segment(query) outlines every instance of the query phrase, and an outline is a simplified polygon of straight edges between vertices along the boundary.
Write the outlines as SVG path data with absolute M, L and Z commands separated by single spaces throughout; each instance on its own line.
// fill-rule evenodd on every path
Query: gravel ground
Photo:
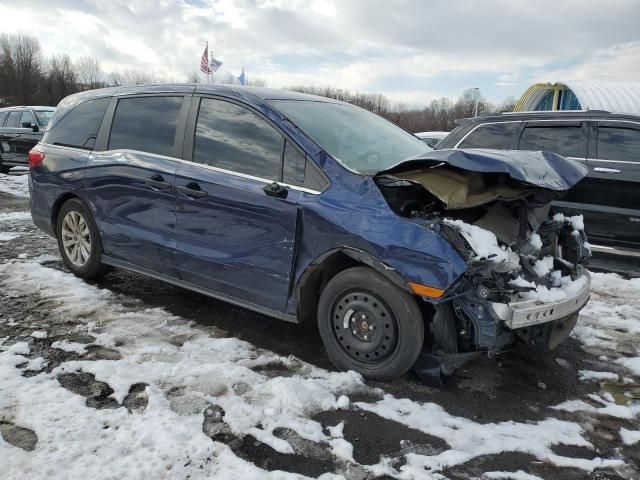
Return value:
M 337 406 L 305 409 L 305 421 L 321 426 L 324 440 L 316 441 L 293 424 L 272 429 L 267 440 L 256 430 L 243 430 L 226 421 L 228 395 L 245 396 L 259 388 L 248 380 L 234 383 L 229 393 L 209 392 L 188 408 L 210 443 L 207 463 L 197 466 L 202 472 L 229 455 L 254 469 L 245 478 L 261 478 L 271 472 L 271 478 L 289 478 L 285 472 L 313 477 L 334 473 L 349 479 L 388 478 L 640 479 L 640 445 L 622 441 L 623 432 L 638 432 L 640 408 L 624 394 L 637 379 L 617 359 L 637 355 L 639 332 L 608 326 L 598 335 L 596 325 L 587 323 L 580 332 L 551 353 L 520 346 L 498 357 L 479 359 L 460 370 L 440 390 L 424 385 L 412 373 L 395 382 L 381 383 L 355 381 L 352 386 L 336 392 Z M 153 375 L 123 384 L 97 367 L 122 362 L 136 352 L 115 342 L 101 341 L 100 329 L 91 329 L 105 321 L 98 313 L 75 315 L 60 298 L 52 299 L 36 288 L 16 292 L 12 282 L 24 264 L 66 273 L 61 278 L 73 277 L 65 272 L 54 240 L 38 231 L 27 217 L 10 213 L 28 211 L 28 199 L 0 192 L 0 231 L 12 239 L 0 242 L 0 352 L 25 343 L 24 361 L 16 366 L 26 385 L 46 378 L 82 401 L 80 407 L 97 416 L 105 412 L 126 412 L 131 417 L 148 415 L 156 387 L 176 412 L 192 388 L 187 382 L 154 379 Z M 109 295 L 105 305 L 133 312 L 155 312 L 157 308 L 172 318 L 184 319 L 183 331 L 169 339 L 179 353 L 197 335 L 220 339 L 238 339 L 251 346 L 254 361 L 264 354 L 281 360 L 252 364 L 250 372 L 266 384 L 289 379 L 337 378 L 314 328 L 283 323 L 137 274 L 116 270 L 92 285 Z M 2 387 L 0 391 L 0 467 L 8 461 L 9 478 L 24 478 L 16 468 L 34 469 L 32 478 L 39 478 L 38 452 L 52 447 L 49 441 L 38 430 L 38 421 L 24 421 L 39 412 L 29 412 Z M 539 437 L 532 433 L 531 446 L 518 444 L 518 433 L 551 421 L 576 426 L 579 440 L 564 443 L 552 426 Z M 196 478 L 189 459 L 179 470 L 170 462 L 165 478 Z M 603 372 L 616 379 L 622 395 L 602 384 L 588 372 Z M 617 314 L 623 304 L 612 297 L 610 313 L 594 310 L 592 318 Z M 428 410 L 438 412 L 431 427 L 426 417 L 411 415 Z M 474 442 L 495 442 L 503 445 L 479 450 Z M 24 452 L 19 464 L 9 462 L 10 452 Z M 426 465 L 424 459 L 437 458 L 440 466 Z M 405 413 L 394 413 L 402 410 L 398 399 L 407 399 Z M 466 438 L 456 440 L 454 431 L 468 432 Z M 348 396 L 348 403 L 340 406 L 340 392 Z M 331 433 L 330 427 L 341 425 L 342 432 Z M 459 450 L 453 460 L 446 456 L 454 450 Z M 98 442 L 95 453 L 108 446 Z M 598 296 L 608 306 L 605 293 Z M 53 449 L 66 449 L 60 443 Z M 346 454 L 339 453 L 346 444 Z

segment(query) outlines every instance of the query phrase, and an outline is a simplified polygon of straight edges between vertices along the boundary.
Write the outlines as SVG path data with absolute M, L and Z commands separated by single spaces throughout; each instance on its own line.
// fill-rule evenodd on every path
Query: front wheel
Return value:
M 372 380 L 389 380 L 397 378 L 405 373 L 414 365 L 422 348 L 424 337 L 424 325 L 420 309 L 414 297 L 390 282 L 375 270 L 367 267 L 356 267 L 341 272 L 330 280 L 321 294 L 318 307 L 318 324 L 320 333 L 330 358 L 337 367 L 344 370 L 353 370 Z
M 97 227 L 87 207 L 78 199 L 71 199 L 64 204 L 60 210 L 56 225 L 56 231 L 59 249 L 63 260 L 68 269 L 77 276 L 88 279 L 100 277 L 110 269 L 101 263 L 102 245 Z

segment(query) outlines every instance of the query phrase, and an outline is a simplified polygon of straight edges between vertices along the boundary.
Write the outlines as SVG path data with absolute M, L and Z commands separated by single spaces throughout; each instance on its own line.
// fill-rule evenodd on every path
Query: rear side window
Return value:
M 640 162 L 640 130 L 606 126 L 600 126 L 598 130 L 597 155 L 598 159 L 604 159 Z
M 21 115 L 22 111 L 13 111 L 9 113 L 5 127 L 12 128 L 18 128 L 19 126 L 19 122 Z
M 519 122 L 513 122 L 511 123 L 498 123 L 481 125 L 469 134 L 458 146 L 458 148 L 476 148 L 499 149 L 512 149 L 514 142 L 514 136 L 519 126 Z
M 92 150 L 103 117 L 111 98 L 101 98 L 80 103 L 65 115 L 48 130 L 43 139 L 44 143 Z
M 49 110 L 38 110 L 34 112 L 37 118 L 37 119 L 41 126 L 47 126 L 54 112 Z
M 248 109 L 232 103 L 203 97 L 200 105 L 194 142 L 193 158 L 195 162 L 257 177 L 273 180 L 279 180 L 281 175 L 281 163 L 283 143 L 283 136 L 263 119 Z
M 0 127 L 2 127 L 7 116 L 8 116 L 8 112 L 0 112 Z
M 521 136 L 519 147 L 520 150 L 541 150 L 554 152 L 560 155 L 568 157 L 579 157 L 584 158 L 586 153 L 586 143 L 582 127 L 579 125 L 574 126 L 527 126 Z
M 171 97 L 153 97 L 122 98 L 118 101 L 111 128 L 109 144 L 108 149 L 128 149 L 168 156 L 174 156 L 173 150 L 180 110 L 183 102 L 183 96 Z
M 30 125 L 36 122 L 31 112 L 27 110 L 28 111 L 23 111 L 20 120 L 19 125 L 22 127 L 26 122 Z

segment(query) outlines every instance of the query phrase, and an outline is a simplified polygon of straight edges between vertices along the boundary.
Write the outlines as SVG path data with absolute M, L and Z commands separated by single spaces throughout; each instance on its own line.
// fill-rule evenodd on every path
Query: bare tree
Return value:
M 81 57 L 75 61 L 75 69 L 77 76 L 77 78 L 80 88 L 85 89 L 92 89 L 104 86 L 104 82 L 102 80 L 103 75 L 100 66 L 99 62 L 96 58 L 90 57 Z
M 187 82 L 190 83 L 201 83 L 200 76 L 197 70 L 194 70 L 187 78 Z
M 512 112 L 514 109 L 516 105 L 517 101 L 513 96 L 509 96 L 503 101 L 497 109 L 497 111 L 502 112 Z
M 36 38 L 22 35 L 11 35 L 1 34 L 0 39 L 0 91 L 15 103 L 26 104 L 33 103 L 39 92 L 39 83 L 42 73 L 42 58 L 40 44 Z
M 49 60 L 45 77 L 45 88 L 48 95 L 49 103 L 54 104 L 63 98 L 78 91 L 77 75 L 71 58 L 68 55 L 64 54 L 59 56 L 54 55 Z

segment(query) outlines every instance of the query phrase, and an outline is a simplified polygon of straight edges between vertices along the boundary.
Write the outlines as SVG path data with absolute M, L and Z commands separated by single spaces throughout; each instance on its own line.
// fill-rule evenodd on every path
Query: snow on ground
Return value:
M 12 175 L 0 174 L 0 192 L 9 194 L 20 197 L 28 197 L 30 196 L 28 184 L 29 175 Z
M 216 329 L 188 321 L 158 308 L 147 308 L 140 302 L 91 285 L 67 273 L 39 264 L 57 258 L 49 254 L 30 259 L 21 254 L 16 260 L 0 264 L 0 291 L 12 298 L 23 298 L 26 293 L 38 296 L 37 305 L 47 309 L 47 325 L 38 324 L 29 316 L 18 320 L 0 316 L 0 325 L 25 327 L 29 332 L 19 339 L 0 338 L 0 420 L 33 431 L 38 438 L 32 450 L 17 448 L 0 436 L 0 455 L 3 478 L 173 478 L 294 479 L 302 476 L 280 471 L 268 472 L 237 456 L 228 439 L 250 435 L 284 455 L 298 451 L 294 438 L 275 434 L 285 428 L 304 440 L 327 449 L 345 468 L 354 465 L 353 446 L 343 436 L 343 422 L 326 429 L 311 417 L 320 412 L 356 407 L 444 440 L 448 446 L 443 451 L 406 453 L 404 465 L 383 457 L 376 465 L 356 465 L 367 473 L 405 479 L 442 479 L 441 471 L 479 457 L 504 452 L 523 452 L 546 464 L 576 468 L 588 473 L 596 468 L 621 468 L 625 461 L 619 457 L 574 458 L 553 450 L 558 444 L 595 451 L 590 439 L 597 418 L 612 417 L 636 425 L 640 416 L 640 403 L 619 404 L 606 392 L 561 402 L 538 421 L 485 423 L 454 415 L 436 403 L 399 398 L 368 386 L 358 374 L 329 372 L 291 357 L 283 357 L 222 333 Z M 594 370 L 580 370 L 582 381 L 612 381 L 617 368 L 625 375 L 640 375 L 640 280 L 626 280 L 616 275 L 594 273 L 591 300 L 582 313 L 573 336 L 605 364 Z M 31 218 L 28 212 L 0 213 L 0 233 L 15 233 Z M 532 480 L 539 478 L 521 470 L 486 472 L 482 478 Z M 50 348 L 61 352 L 62 361 L 52 365 L 29 345 L 50 341 Z M 620 428 L 617 442 L 632 446 L 640 440 L 638 428 Z M 350 402 L 350 397 L 373 391 L 380 400 Z M 0 185 L 20 195 L 19 184 L 2 176 Z M 481 242 L 484 255 L 491 255 L 494 243 L 488 237 Z M 268 375 L 263 367 L 286 368 L 287 375 Z M 102 394 L 109 407 L 98 407 L 91 402 Z M 344 478 L 330 473 L 321 478 Z
M 527 473 L 521 470 L 513 472 L 501 472 L 503 471 L 485 472 L 483 475 L 484 478 L 492 480 L 544 480 L 540 477 Z
M 0 265 L 0 285 L 11 296 L 34 290 L 51 309 L 51 313 L 75 333 L 91 334 L 95 344 L 116 352 L 119 358 L 83 360 L 83 349 L 66 341 L 51 345 L 80 355 L 34 377 L 23 377 L 18 365 L 30 362 L 28 343 L 0 347 L 0 382 L 5 393 L 0 397 L 0 412 L 14 423 L 38 433 L 38 445 L 33 452 L 21 452 L 0 440 L 0 458 L 5 458 L 9 478 L 23 476 L 56 478 L 56 475 L 103 478 L 107 470 L 112 477 L 180 478 L 190 474 L 191 478 L 298 478 L 292 474 L 270 474 L 237 457 L 225 444 L 211 442 L 202 430 L 202 410 L 214 404 L 224 409 L 224 423 L 231 434 L 238 436 L 249 434 L 281 453 L 294 453 L 293 445 L 273 433 L 276 428 L 288 428 L 304 439 L 328 446 L 337 457 L 350 462 L 353 446 L 342 438 L 339 425 L 326 434 L 321 425 L 309 417 L 319 412 L 349 407 L 347 396 L 370 389 L 354 372 L 334 373 L 257 348 L 238 339 L 221 337 L 218 332 L 189 322 L 157 308 L 147 309 L 109 291 L 96 288 L 69 274 L 29 261 L 14 261 Z M 357 402 L 356 406 L 447 441 L 449 448 L 435 455 L 406 454 L 407 463 L 398 470 L 388 462 L 366 467 L 370 472 L 403 479 L 424 478 L 425 471 L 434 473 L 477 457 L 508 451 L 526 452 L 547 463 L 590 471 L 596 468 L 623 466 L 623 460 L 615 458 L 573 458 L 556 454 L 551 447 L 557 444 L 591 447 L 581 424 L 551 417 L 530 423 L 508 422 L 485 424 L 452 415 L 438 404 L 399 399 L 387 394 L 378 403 Z M 124 408 L 95 410 L 86 405 L 84 399 L 60 386 L 59 375 L 88 373 L 113 388 L 112 400 L 122 406 L 134 386 L 142 383 L 149 402 L 144 411 L 130 413 Z M 640 412 L 640 407 L 617 406 L 600 398 L 600 409 L 580 400 L 557 407 L 562 410 L 603 413 L 634 419 Z M 268 377 L 256 371 L 256 367 L 268 365 L 298 365 L 293 376 Z M 91 462 L 79 465 L 76 458 L 92 458 Z M 42 330 L 35 329 L 36 337 L 43 338 Z M 171 394 L 177 387 L 181 393 L 175 398 Z
M 640 442 L 640 431 L 633 431 L 622 428 L 620 431 L 620 435 L 623 441 L 627 445 L 633 445 Z
M 293 453 L 292 445 L 272 433 L 277 426 L 293 429 L 302 437 L 315 442 L 331 442 L 319 423 L 309 420 L 310 414 L 346 405 L 342 395 L 365 389 L 362 379 L 354 372 L 332 373 L 303 363 L 296 376 L 270 378 L 251 370 L 258 365 L 288 363 L 288 359 L 263 351 L 235 338 L 222 338 L 159 309 L 125 308 L 111 292 L 93 287 L 68 274 L 30 262 L 15 262 L 0 265 L 3 288 L 16 295 L 24 291 L 39 291 L 42 299 L 50 304 L 53 313 L 66 322 L 75 321 L 73 330 L 94 335 L 97 344 L 118 352 L 121 360 L 74 360 L 65 362 L 50 372 L 26 378 L 16 366 L 28 361 L 29 346 L 24 341 L 0 352 L 0 384 L 4 387 L 0 400 L 0 411 L 14 423 L 37 432 L 39 448 L 32 452 L 23 452 L 0 440 L 0 452 L 7 478 L 27 477 L 34 478 L 103 478 L 106 471 L 110 478 L 233 478 L 298 478 L 292 475 L 266 473 L 233 455 L 226 445 L 211 443 L 202 430 L 202 409 L 212 402 L 225 410 L 224 420 L 234 434 L 251 434 L 280 452 Z M 83 398 L 63 388 L 57 380 L 58 375 L 80 372 L 91 373 L 114 389 L 114 401 L 122 404 L 133 385 L 145 382 L 149 405 L 140 414 L 129 414 L 126 409 L 95 410 L 86 406 Z M 168 398 L 170 390 L 176 386 L 184 391 L 177 400 Z M 92 458 L 91 462 L 79 464 L 76 458 Z

